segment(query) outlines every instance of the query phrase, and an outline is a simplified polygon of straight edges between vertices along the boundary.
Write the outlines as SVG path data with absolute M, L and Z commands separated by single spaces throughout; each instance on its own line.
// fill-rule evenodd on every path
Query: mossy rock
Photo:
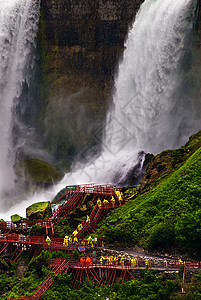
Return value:
M 51 206 L 49 201 L 45 201 L 47 202 L 38 202 L 33 204 L 26 209 L 26 215 L 29 220 L 36 219 L 45 219 L 49 217 L 51 215 L 52 211 Z
M 50 185 L 58 183 L 59 181 L 63 179 L 64 175 L 64 173 L 56 169 L 54 166 L 47 163 L 38 159 L 30 159 L 32 160 L 27 160 L 19 162 L 16 166 L 15 164 L 15 170 L 18 176 L 22 177 L 23 176 L 25 177 L 27 181 L 38 185 Z
M 11 221 L 14 222 L 18 222 L 22 220 L 22 217 L 17 214 L 15 214 L 11 216 Z

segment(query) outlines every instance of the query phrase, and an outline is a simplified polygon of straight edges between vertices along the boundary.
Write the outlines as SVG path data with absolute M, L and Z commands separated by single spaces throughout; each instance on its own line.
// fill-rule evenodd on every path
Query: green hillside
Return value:
M 140 194 L 135 198 L 109 215 L 101 225 L 99 229 L 99 234 L 104 236 L 112 244 L 122 243 L 126 246 L 132 246 L 137 245 L 152 250 L 168 251 L 172 250 L 189 254 L 201 256 L 201 164 L 201 148 L 199 148 L 182 164 L 180 164 L 177 170 L 170 172 L 169 176 L 162 177 L 157 180 L 157 186 L 153 187 L 150 191 Z M 200 143 L 200 134 L 195 137 L 195 141 L 194 145 Z M 136 191 L 131 189 L 126 192 L 133 193 Z

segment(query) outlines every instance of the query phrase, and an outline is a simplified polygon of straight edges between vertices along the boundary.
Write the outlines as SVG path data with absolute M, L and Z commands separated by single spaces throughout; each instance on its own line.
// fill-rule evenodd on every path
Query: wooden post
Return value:
M 185 279 L 185 271 L 186 263 L 184 260 L 184 265 L 183 276 L 182 289 L 182 293 L 184 293 L 184 289 Z

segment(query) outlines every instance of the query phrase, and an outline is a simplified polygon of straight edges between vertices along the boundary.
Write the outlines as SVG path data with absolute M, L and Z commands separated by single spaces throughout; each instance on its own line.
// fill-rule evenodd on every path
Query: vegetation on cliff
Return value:
M 188 143 L 179 149 L 165 151 L 155 157 L 149 165 L 146 172 L 141 186 L 133 188 L 124 188 L 125 197 L 130 200 L 124 205 L 110 212 L 106 219 L 99 226 L 96 235 L 103 236 L 108 244 L 124 247 L 139 246 L 150 251 L 188 255 L 193 259 L 201 257 L 201 187 L 201 131 L 190 138 Z M 87 299 L 123 299 L 170 299 L 199 299 L 201 287 L 201 274 L 190 276 L 183 286 L 181 273 L 170 278 L 168 274 L 163 274 L 158 271 L 140 271 L 136 278 L 120 285 L 115 283 L 112 287 L 104 286 L 100 288 L 94 283 L 86 282 L 78 289 L 72 290 L 72 277 L 67 274 L 53 275 L 54 281 L 52 288 L 43 295 L 43 299 Z M 46 275 L 52 273 L 47 262 L 48 258 L 62 257 L 67 255 L 59 251 L 55 252 L 42 251 L 39 256 L 30 260 L 22 256 L 28 268 L 20 277 L 17 271 L 19 262 L 13 265 L 2 257 L 0 268 L 3 275 L 0 280 L 1 294 L 2 300 L 11 297 L 31 294 Z M 59 221 L 55 228 L 56 236 L 62 237 L 66 234 L 70 234 L 94 207 L 89 194 L 87 194 L 80 206 L 75 209 L 67 218 Z M 44 229 L 35 224 L 30 230 L 29 235 L 44 235 Z M 41 202 L 28 208 L 32 215 L 41 208 Z M 185 294 L 181 294 L 181 287 L 185 288 Z M 44 203 L 45 207 L 49 207 L 49 203 Z M 41 214 L 40 218 L 47 217 Z
M 201 257 L 201 211 L 200 207 L 201 203 L 201 147 L 199 147 L 201 142 L 201 132 L 196 135 L 192 136 L 187 144 L 179 150 L 172 150 L 173 156 L 177 153 L 183 153 L 177 159 L 177 167 L 174 162 L 172 169 L 171 169 L 160 177 L 160 172 L 158 172 L 156 181 L 150 185 L 147 192 L 142 191 L 125 205 L 112 212 L 102 223 L 98 231 L 100 235 L 104 235 L 107 240 L 112 244 L 117 244 L 131 246 L 138 245 L 150 250 L 165 251 L 179 251 L 195 257 L 195 255 Z M 133 191 L 128 189 L 127 193 L 132 194 Z M 144 177 L 149 177 L 147 172 Z M 160 155 L 162 161 L 163 154 Z M 155 164 L 154 160 L 151 164 Z M 166 152 L 164 152 L 165 156 L 166 159 Z M 147 168 L 150 170 L 151 166 Z
M 22 220 L 22 217 L 17 214 L 15 214 L 11 216 L 11 221 L 13 222 L 17 222 Z

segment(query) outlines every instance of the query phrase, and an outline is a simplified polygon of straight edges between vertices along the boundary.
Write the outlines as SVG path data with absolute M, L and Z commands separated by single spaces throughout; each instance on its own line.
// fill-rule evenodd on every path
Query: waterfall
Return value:
M 106 184 L 104 183 L 123 184 L 130 173 L 137 178 L 141 175 L 145 154 L 149 152 L 155 154 L 165 149 L 178 147 L 185 143 L 190 135 L 200 129 L 201 114 L 199 113 L 201 104 L 200 99 L 200 58 L 197 65 L 192 41 L 193 27 L 196 14 L 196 0 L 145 0 L 140 9 L 132 26 L 129 30 L 122 59 L 116 77 L 112 104 L 105 125 L 95 134 L 94 139 L 102 142 L 102 154 L 92 161 L 85 156 L 87 151 L 83 150 L 79 155 L 89 162 L 84 165 L 80 163 L 75 163 L 73 170 L 70 174 L 67 174 L 60 184 L 43 194 L 37 195 L 28 202 L 22 203 L 13 210 L 8 212 L 8 216 L 17 211 L 22 215 L 22 208 L 33 202 L 51 200 L 59 190 L 66 185 L 90 183 Z M 8 66 L 13 64 L 12 73 L 3 72 L 9 78 L 11 95 L 8 100 L 8 94 L 4 87 L 7 82 L 1 79 L 1 88 L 4 92 L 5 97 L 1 97 L 6 105 L 5 117 L 7 121 L 5 139 L 4 137 L 5 149 L 4 158 L 0 157 L 2 166 L 7 159 L 10 148 L 10 131 L 12 127 L 12 114 L 13 100 L 19 97 L 20 91 L 19 84 L 24 77 L 22 75 L 24 67 L 19 67 L 17 63 L 23 56 L 19 53 L 17 60 L 6 54 L 4 68 L 8 72 Z M 10 21 L 3 22 L 0 26 L 3 36 L 8 24 L 12 27 L 12 20 L 17 18 L 14 5 L 3 4 L 5 18 L 12 14 L 13 16 Z M 5 38 L 4 47 L 11 47 L 11 52 L 15 53 L 11 46 L 10 38 L 14 37 L 7 34 Z M 21 26 L 22 32 L 18 35 L 25 38 L 27 34 L 23 35 L 25 26 Z M 6 5 L 12 12 L 7 14 Z M 21 12 L 21 6 L 16 5 Z M 24 1 L 20 0 L 23 6 Z M 26 64 L 25 59 L 22 65 Z M 18 22 L 22 22 L 21 17 Z M 20 43 L 24 45 L 20 38 Z M 18 1 L 9 1 L 13 3 Z
M 0 85 L 0 143 L 1 147 L 0 158 L 0 192 L 1 202 L 4 196 L 15 189 L 15 175 L 13 167 L 17 150 L 17 146 L 13 142 L 14 123 L 20 122 L 16 119 L 16 110 L 21 98 L 24 82 L 29 86 L 30 84 L 32 74 L 31 74 L 34 64 L 34 57 L 32 54 L 33 50 L 36 46 L 36 41 L 37 27 L 39 16 L 39 1 L 35 0 L 0 0 Z M 22 133 L 19 132 L 20 138 L 22 138 Z
M 178 0 L 174 1 L 168 0 L 148 0 L 143 3 L 131 30 L 129 31 L 128 38 L 125 45 L 125 50 L 123 60 L 119 68 L 119 72 L 116 82 L 116 92 L 114 98 L 114 103 L 115 107 L 112 113 L 111 129 L 109 127 L 106 133 L 106 142 L 113 151 L 117 152 L 117 147 L 123 149 L 125 142 L 125 135 L 129 138 L 128 144 L 129 150 L 136 148 L 156 154 L 167 148 L 175 148 L 181 146 L 195 129 L 200 125 L 195 118 L 195 107 L 197 100 L 193 98 L 191 91 L 191 83 L 188 78 L 191 74 L 184 69 L 188 67 L 190 57 L 184 57 L 191 50 L 187 48 L 192 32 L 196 6 L 196 1 L 188 0 Z M 111 131 L 117 131 L 116 126 L 121 130 L 121 136 L 119 136 L 118 142 L 111 142 L 107 137 L 112 135 Z
M 130 172 L 137 178 L 141 171 L 146 152 L 156 154 L 166 149 L 179 147 L 187 141 L 189 136 L 200 129 L 201 114 L 196 114 L 200 106 L 200 85 L 199 74 L 196 70 L 197 66 L 193 54 L 192 34 L 196 15 L 196 0 L 145 0 L 138 13 L 132 27 L 129 31 L 122 60 L 116 77 L 113 103 L 104 128 L 97 134 L 97 138 L 104 132 L 102 156 L 83 168 L 78 163 L 75 167 L 76 171 L 66 177 L 66 184 L 94 182 L 105 183 L 125 183 Z

